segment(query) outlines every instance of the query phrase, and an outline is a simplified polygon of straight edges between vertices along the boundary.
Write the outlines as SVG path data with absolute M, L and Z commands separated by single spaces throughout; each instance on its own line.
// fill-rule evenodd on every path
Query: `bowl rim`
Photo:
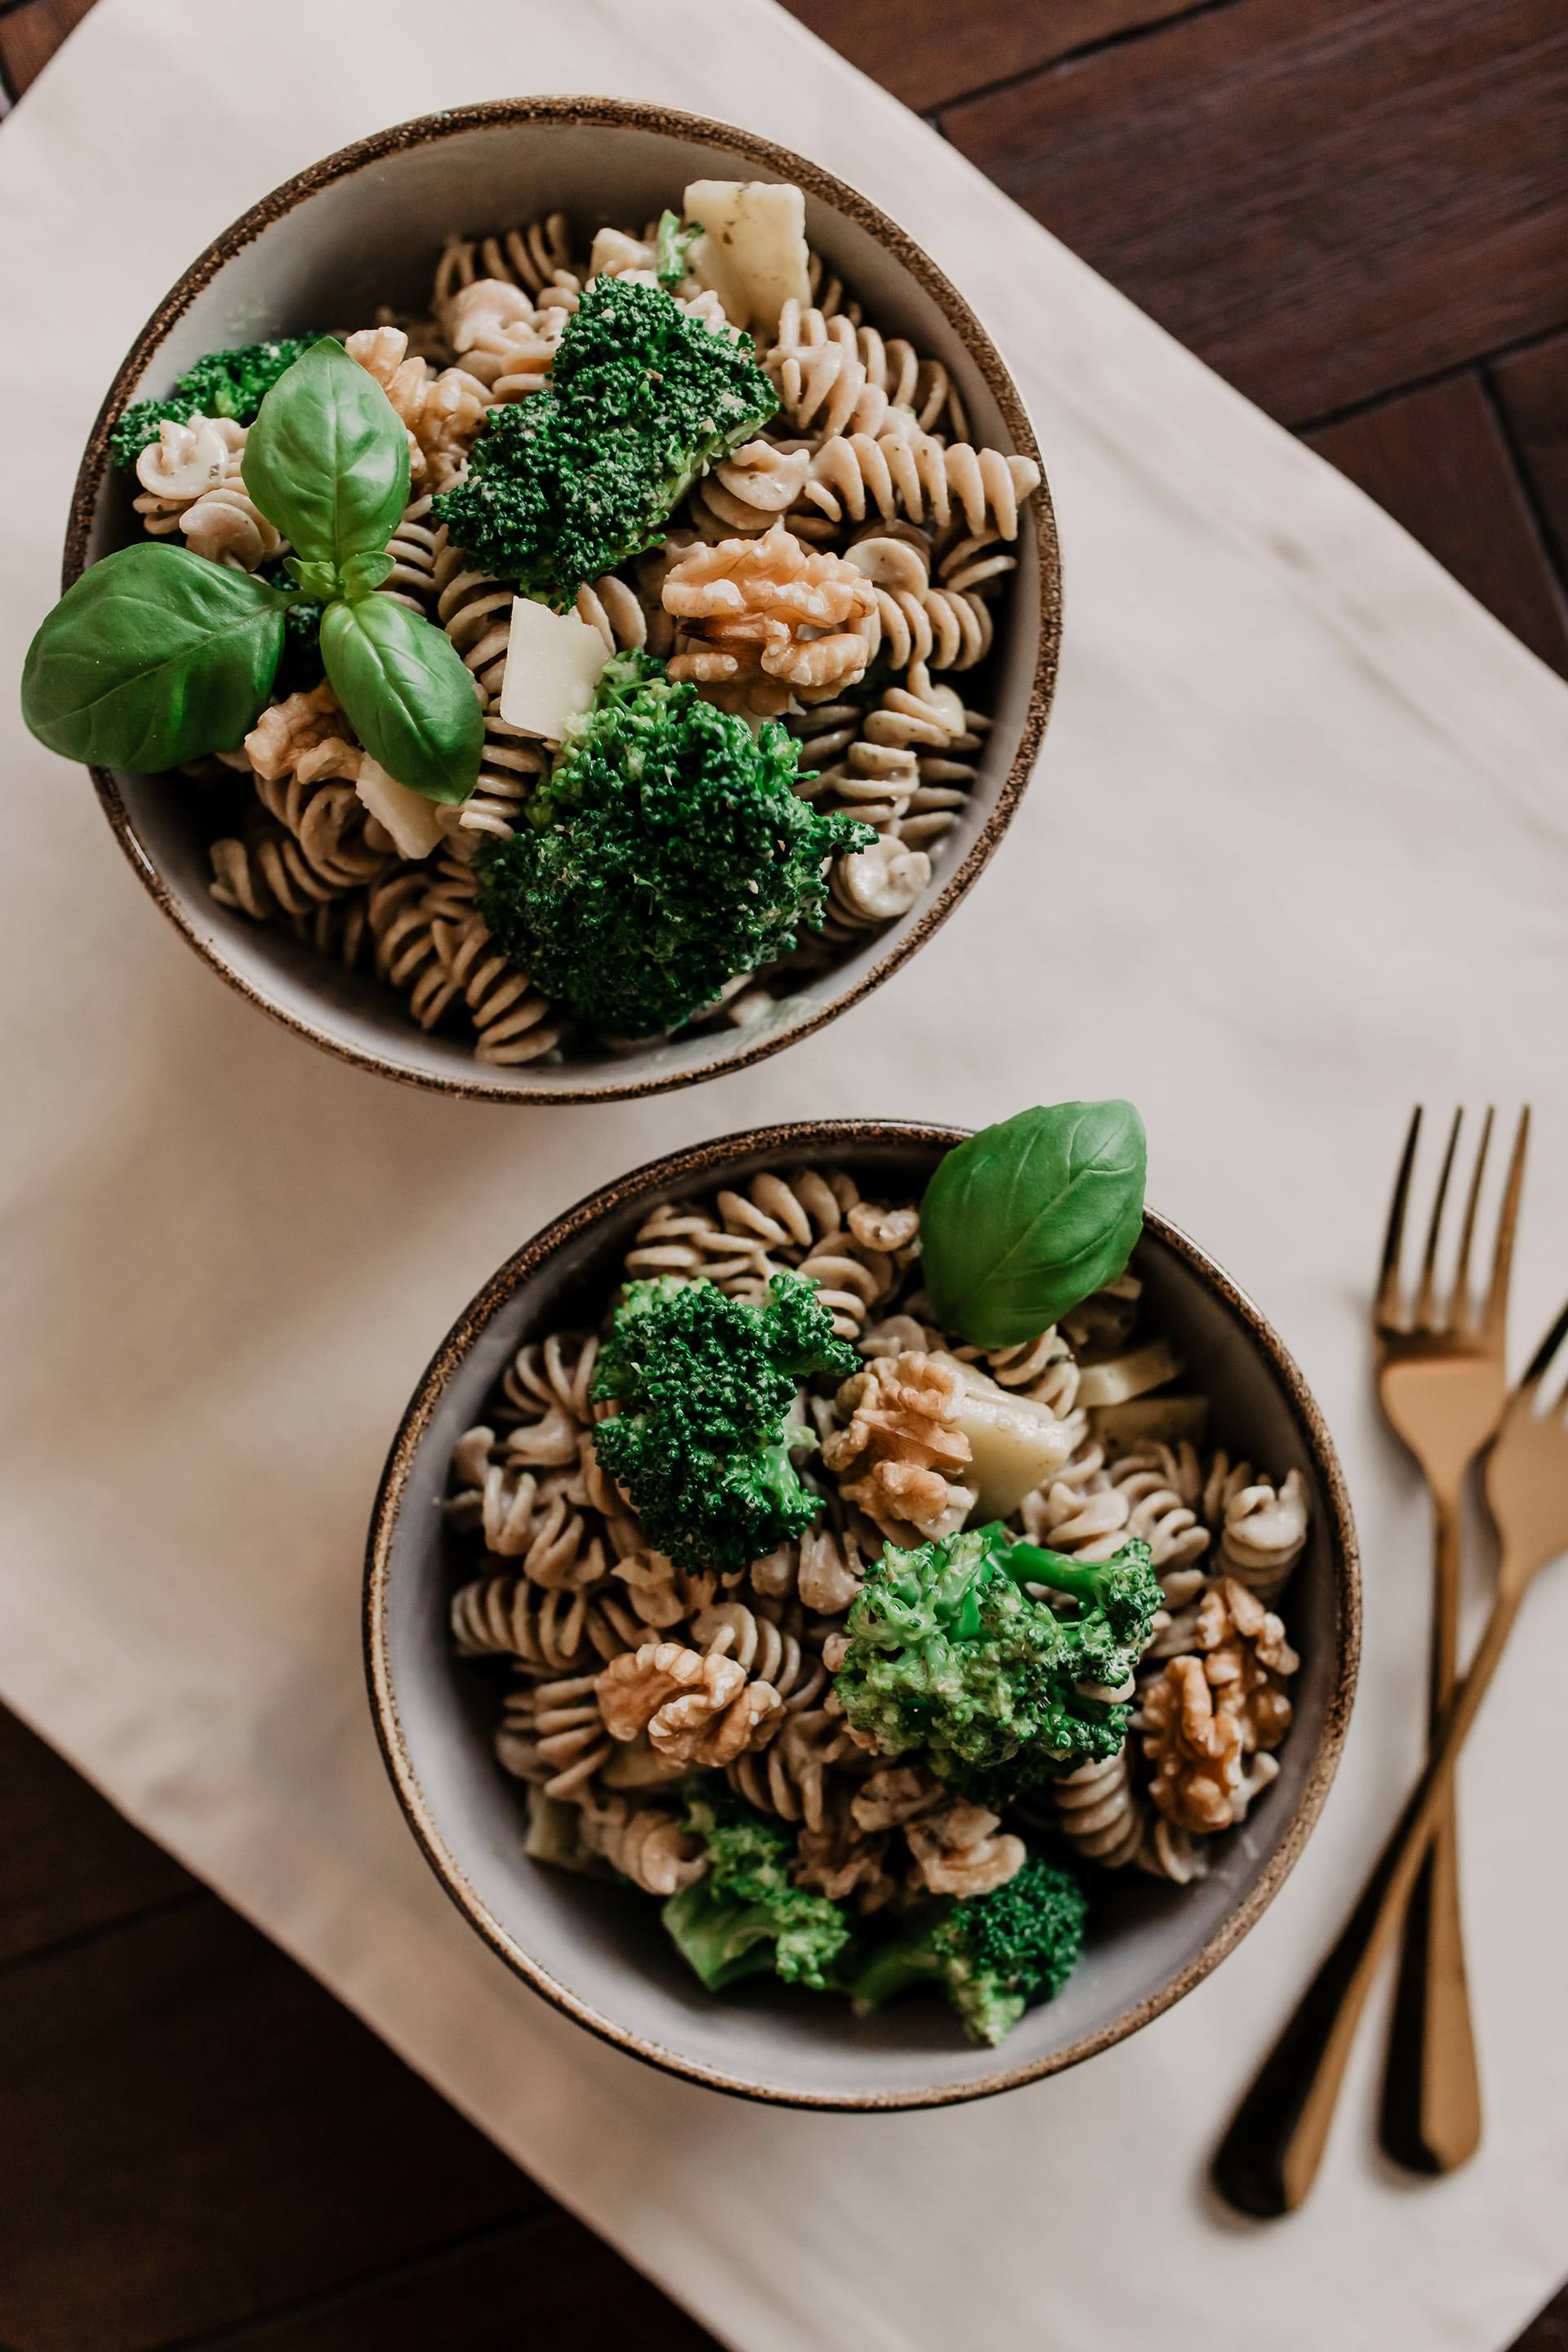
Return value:
M 1056 688 L 1062 624 L 1062 565 L 1048 478 L 1026 404 L 995 342 L 963 295 L 921 246 L 858 189 L 804 156 L 742 129 L 694 112 L 602 95 L 552 95 L 489 100 L 410 119 L 340 148 L 262 196 L 205 247 L 157 305 L 121 364 L 92 427 L 73 488 L 62 562 L 62 593 L 84 571 L 90 524 L 109 470 L 110 435 L 132 389 L 175 321 L 235 255 L 307 197 L 395 153 L 488 127 L 536 122 L 655 131 L 710 144 L 799 185 L 849 218 L 888 249 L 942 310 L 987 383 L 1017 453 L 1033 458 L 1042 476 L 1034 503 L 1039 641 L 1018 743 L 984 824 L 966 855 L 898 940 L 862 974 L 826 996 L 808 1018 L 780 1034 L 757 1038 L 700 1069 L 615 1078 L 611 1063 L 605 1079 L 520 1088 L 489 1076 L 480 1064 L 461 1076 L 398 1064 L 372 1045 L 332 1034 L 279 1002 L 204 933 L 138 834 L 112 770 L 90 767 L 100 805 L 122 850 L 153 901 L 205 963 L 236 992 L 289 1030 L 344 1062 L 427 1091 L 529 1107 L 641 1098 L 698 1084 L 746 1068 L 812 1035 L 879 987 L 928 941 L 971 889 L 1010 824 L 1037 761 Z
M 384 1760 L 408 1825 L 447 1895 L 491 1949 L 536 1992 L 603 2041 L 661 2070 L 720 2091 L 773 2105 L 841 2112 L 888 2112 L 954 2105 L 997 2094 L 1066 2070 L 1130 2037 L 1183 1999 L 1228 1955 L 1261 1916 L 1293 1868 L 1320 1814 L 1337 1769 L 1355 1689 L 1362 1638 L 1359 1549 L 1348 1490 L 1324 1417 L 1292 1355 L 1250 1297 L 1184 1231 L 1146 1207 L 1143 1225 L 1239 1320 L 1269 1361 L 1329 1507 L 1328 1541 L 1334 1587 L 1335 1653 L 1320 1743 L 1290 1822 L 1258 1881 L 1184 1969 L 1122 2015 L 1056 2053 L 971 2083 L 894 2091 L 832 2094 L 789 2090 L 704 2064 L 618 2023 L 561 1983 L 504 1928 L 467 1878 L 442 1835 L 407 1751 L 390 1665 L 387 1610 L 392 1548 L 416 1453 L 453 1374 L 495 1313 L 570 1240 L 638 1197 L 712 1177 L 749 1154 L 790 1155 L 890 1141 L 945 1150 L 969 1137 L 971 1129 L 895 1119 L 858 1118 L 784 1122 L 735 1131 L 649 1160 L 579 1199 L 510 1256 L 467 1306 L 426 1367 L 393 1440 L 375 1498 L 366 1549 L 362 1621 L 366 1686 Z

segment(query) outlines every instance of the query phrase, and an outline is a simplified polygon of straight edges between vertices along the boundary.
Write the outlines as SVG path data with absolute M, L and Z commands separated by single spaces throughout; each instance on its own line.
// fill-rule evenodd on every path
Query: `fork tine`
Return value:
M 1392 1323 L 1397 1315 L 1399 1294 L 1399 1256 L 1409 1192 L 1423 1114 L 1420 1105 L 1414 1109 L 1398 1168 L 1384 1242 L 1374 1314 L 1380 1322 Z
M 1568 1336 L 1568 1305 L 1565 1305 L 1561 1314 L 1540 1345 L 1520 1381 L 1517 1395 L 1521 1400 L 1531 1399 L 1538 1389 L 1560 1347 Z
M 1433 1205 L 1423 1258 L 1414 1318 L 1415 1328 L 1436 1328 L 1435 1299 L 1435 1269 L 1443 1213 L 1463 1116 L 1462 1109 L 1457 1109 L 1447 1139 Z
M 1485 1114 L 1479 1147 L 1466 1204 L 1455 1277 L 1453 1319 L 1462 1329 L 1472 1324 L 1469 1292 L 1469 1259 L 1489 1149 L 1494 1123 L 1494 1108 L 1489 1105 Z
M 1510 1274 L 1521 1192 L 1530 1124 L 1530 1109 L 1527 1106 L 1521 1110 L 1500 1214 L 1490 1285 L 1484 1317 L 1488 1326 L 1500 1328 L 1505 1319 Z

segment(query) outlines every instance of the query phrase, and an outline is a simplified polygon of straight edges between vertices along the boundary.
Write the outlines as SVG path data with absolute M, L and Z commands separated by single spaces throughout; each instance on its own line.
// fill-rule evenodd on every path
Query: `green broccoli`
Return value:
M 320 643 L 322 605 L 312 599 L 292 604 L 284 615 L 284 647 L 273 684 L 274 695 L 282 698 L 298 691 L 309 691 L 321 683 L 325 670 Z M 257 577 L 288 593 L 296 585 L 288 571 L 286 559 L 281 558 L 258 569 Z
M 247 425 L 255 420 L 263 398 L 287 369 L 320 339 L 314 335 L 302 335 L 205 354 L 177 380 L 174 393 L 166 398 L 140 400 L 126 410 L 110 438 L 114 462 L 123 469 L 132 469 L 142 450 L 158 438 L 160 424 L 165 420 L 185 424 L 193 415 L 230 418 Z
M 832 854 L 867 846 L 876 836 L 856 819 L 820 813 L 798 795 L 798 749 L 783 726 L 767 720 L 755 739 L 743 719 L 714 709 L 691 686 L 668 684 L 661 661 L 634 653 L 616 656 L 603 672 L 592 709 L 570 723 L 565 746 L 510 838 L 483 845 L 473 863 L 482 913 L 500 947 L 554 1002 L 603 1034 L 631 1038 L 669 1031 L 714 1002 L 727 982 L 789 953 L 800 925 L 819 928 L 826 897 L 823 866 Z
M 702 233 L 700 224 L 683 227 L 678 215 L 667 209 L 660 216 L 656 230 L 656 274 L 661 286 L 671 288 L 679 285 L 687 273 L 689 249 Z
M 1147 1544 L 1132 1538 L 1110 1560 L 1082 1562 L 1009 1538 L 998 1524 L 902 1552 L 889 1545 L 870 1571 L 845 1622 L 849 1644 L 835 1683 L 849 1723 L 891 1754 L 921 1749 L 931 1771 L 978 1798 L 1026 1787 L 1119 1752 L 1126 1738 L 1131 1710 L 1113 1694 L 1128 1684 L 1163 1598 Z M 1045 1585 L 1077 1603 L 1077 1614 L 1062 1616 L 1023 1587 Z
M 800 1381 L 824 1371 L 842 1379 L 860 1366 L 856 1349 L 837 1338 L 811 1279 L 786 1273 L 773 1276 L 767 1303 L 756 1307 L 731 1297 L 709 1281 L 683 1285 L 671 1276 L 629 1284 L 598 1358 L 591 1393 L 595 1401 L 615 1400 L 622 1410 L 595 1426 L 595 1455 L 606 1474 L 626 1487 L 652 1542 L 682 1568 L 739 1572 L 814 1521 L 822 1502 L 801 1480 L 793 1458 L 817 1443 L 812 1431 L 787 1419 Z
M 832 1971 L 841 1968 L 853 1930 L 838 1905 L 792 1882 L 788 1870 L 793 1841 L 787 1832 L 727 1799 L 717 1803 L 700 1797 L 690 1801 L 682 1827 L 707 1844 L 709 1866 L 704 1877 L 668 1899 L 662 1907 L 662 1923 L 707 1990 L 720 1992 L 746 1976 L 772 1971 L 783 1980 L 821 1990 L 837 1988 Z
M 777 408 L 777 396 L 745 341 L 689 315 L 661 288 L 602 275 L 589 284 L 560 340 L 550 385 L 522 400 L 493 407 L 464 481 L 435 500 L 435 513 L 472 562 L 536 598 L 563 610 L 582 585 L 661 540 L 671 511 L 699 475 L 753 433 Z
M 989 1894 L 933 1906 L 915 1916 L 900 1934 L 874 1951 L 850 1986 L 858 2010 L 868 2011 L 917 1985 L 936 1983 L 974 2042 L 999 2045 L 1032 2001 L 1059 1993 L 1079 1961 L 1088 1906 L 1082 1890 L 1069 1873 L 1032 1853 L 1013 1878 Z

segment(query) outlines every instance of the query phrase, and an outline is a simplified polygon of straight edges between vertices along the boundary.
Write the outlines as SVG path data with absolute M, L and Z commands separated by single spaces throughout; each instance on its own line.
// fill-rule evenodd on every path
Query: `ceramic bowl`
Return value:
M 366 1664 L 374 1711 L 388 1769 L 411 1827 L 448 1894 L 478 1932 L 533 1988 L 595 2033 L 655 2064 L 720 2089 L 784 2104 L 868 2111 L 944 2104 L 997 2092 L 1081 2062 L 1146 2024 L 1201 1980 L 1259 1917 L 1300 1853 L 1333 1778 L 1351 1703 L 1359 1646 L 1359 1578 L 1351 1510 L 1329 1433 L 1294 1361 L 1259 1312 L 1196 1244 L 1150 1212 L 1135 1261 L 1150 1294 L 1152 1325 L 1177 1339 L 1194 1385 L 1212 1394 L 1214 1424 L 1242 1454 L 1303 1475 L 1310 1499 L 1310 1539 L 1289 1588 L 1289 1632 L 1302 1662 L 1290 1688 L 1296 1714 L 1277 1780 L 1217 1852 L 1207 1877 L 1182 1889 L 1132 1873 L 1095 1873 L 1089 1939 L 1083 1962 L 1059 1998 L 1029 2011 L 1000 2050 L 974 2051 L 940 2000 L 912 1999 L 861 2021 L 842 2002 L 756 1980 L 720 2000 L 705 1994 L 661 1931 L 656 1905 L 636 1892 L 544 1868 L 526 1856 L 523 1790 L 500 1769 L 491 1747 L 505 1671 L 453 1655 L 446 1616 L 456 1573 L 440 1512 L 454 1439 L 481 1418 L 490 1387 L 519 1344 L 567 1325 L 595 1322 L 634 1230 L 658 1201 L 813 1162 L 841 1162 L 872 1196 L 916 1197 L 959 1129 L 850 1120 L 754 1130 L 710 1142 L 643 1168 L 585 1200 L 535 1237 L 496 1274 L 440 1345 L 393 1444 L 370 1531 L 365 1591 Z
M 373 320 L 378 305 L 422 310 L 439 248 L 448 231 L 479 233 L 564 207 L 581 231 L 606 220 L 642 222 L 699 175 L 792 180 L 805 190 L 809 238 L 882 325 L 942 361 L 957 382 L 980 440 L 1039 459 L 1023 403 L 990 338 L 951 282 L 908 236 L 857 191 L 790 152 L 700 117 L 603 98 L 501 100 L 413 121 L 340 151 L 265 197 L 197 258 L 157 309 L 119 372 L 89 444 L 77 485 L 66 551 L 67 585 L 91 562 L 138 535 L 131 483 L 109 464 L 108 435 L 130 401 L 164 389 L 203 352 L 331 321 Z M 1060 572 L 1047 488 L 1026 507 L 1014 576 L 982 690 L 995 719 L 968 808 L 940 850 L 931 887 L 913 909 L 754 1023 L 553 1064 L 495 1069 L 476 1064 L 462 1035 L 422 1034 L 389 988 L 339 970 L 290 937 L 223 908 L 211 898 L 205 842 L 177 779 L 93 771 L 105 812 L 132 865 L 163 910 L 216 974 L 298 1034 L 365 1068 L 452 1094 L 521 1103 L 601 1099 L 664 1091 L 752 1063 L 824 1025 L 886 979 L 930 937 L 973 882 L 1006 828 L 1037 753 L 1054 686 L 1060 619 Z

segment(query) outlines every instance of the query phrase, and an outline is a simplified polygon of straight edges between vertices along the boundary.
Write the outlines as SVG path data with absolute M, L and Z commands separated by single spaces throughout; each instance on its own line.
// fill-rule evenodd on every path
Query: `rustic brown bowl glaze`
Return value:
M 710 1142 L 642 1168 L 584 1200 L 521 1248 L 482 1290 L 439 1347 L 396 1433 L 377 1500 L 367 1553 L 364 1630 L 371 1700 L 388 1769 L 413 1831 L 453 1901 L 486 1941 L 536 1990 L 605 2040 L 667 2070 L 722 2090 L 779 2104 L 873 2111 L 946 2104 L 992 2094 L 1076 2064 L 1140 2029 L 1201 1981 L 1258 1920 L 1299 1855 L 1333 1779 L 1351 1705 L 1359 1649 L 1360 1579 L 1351 1509 L 1331 1438 L 1299 1369 L 1258 1308 L 1194 1242 L 1150 1212 L 1136 1258 L 1160 1326 L 1178 1339 L 1195 1383 L 1213 1395 L 1215 1423 L 1238 1453 L 1304 1476 L 1312 1507 L 1310 1542 L 1290 1586 L 1289 1628 L 1302 1662 L 1291 1688 L 1297 1714 L 1277 1781 L 1218 1849 L 1208 1878 L 1182 1890 L 1131 1874 L 1095 1875 L 1086 1958 L 1060 1997 L 1029 2011 L 1000 2051 L 969 2049 L 940 2000 L 913 1999 L 862 2021 L 837 2001 L 755 1980 L 722 2000 L 707 1997 L 663 1935 L 654 1903 L 635 1892 L 553 1872 L 527 1858 L 522 1791 L 497 1766 L 491 1745 L 500 1691 L 489 1666 L 453 1656 L 446 1620 L 453 1577 L 440 1513 L 453 1440 L 482 1417 L 489 1389 L 519 1344 L 574 1321 L 596 1322 L 633 1231 L 656 1202 L 771 1170 L 840 1161 L 873 1193 L 918 1195 L 957 1129 L 857 1119 L 756 1129 Z
M 137 534 L 131 485 L 110 466 L 109 434 L 130 401 L 165 389 L 203 351 L 319 325 L 374 319 L 377 304 L 421 309 L 447 232 L 480 233 L 563 207 L 580 226 L 654 215 L 694 176 L 791 179 L 805 190 L 809 237 L 883 326 L 943 361 L 957 382 L 979 439 L 1038 460 L 1039 453 L 1022 400 L 991 339 L 956 289 L 919 247 L 859 193 L 805 159 L 731 127 L 668 110 L 597 97 L 500 100 L 418 119 L 339 151 L 264 198 L 205 251 L 161 303 L 121 366 L 91 436 L 78 479 L 65 551 L 64 581 Z M 254 924 L 212 900 L 205 842 L 176 778 L 92 771 L 108 821 L 155 902 L 217 975 L 296 1033 L 365 1069 L 456 1095 L 528 1104 L 605 1099 L 661 1092 L 751 1064 L 821 1027 L 877 987 L 928 940 L 971 887 L 1008 825 L 1038 750 L 1054 688 L 1060 627 L 1061 572 L 1047 488 L 1026 509 L 1015 574 L 983 688 L 995 719 L 969 806 L 939 854 L 931 885 L 918 906 L 753 1024 L 547 1065 L 496 1069 L 475 1063 L 463 1037 L 421 1034 L 394 993 L 365 975 L 346 973 L 287 934 Z

